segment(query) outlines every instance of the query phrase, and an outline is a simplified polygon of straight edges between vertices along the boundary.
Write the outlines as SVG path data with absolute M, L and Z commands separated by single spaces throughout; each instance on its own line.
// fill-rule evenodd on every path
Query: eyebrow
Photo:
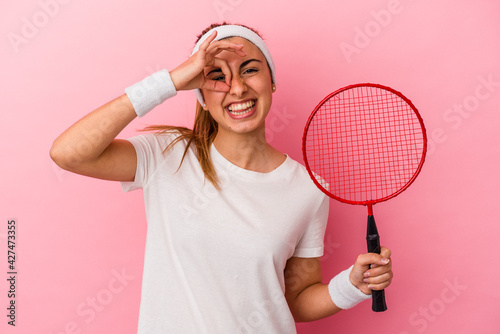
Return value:
M 251 59 L 244 61 L 239 67 L 240 69 L 244 67 L 250 63 L 254 61 L 261 63 L 262 63 L 262 61 L 257 59 Z M 209 74 L 221 72 L 223 71 L 219 68 L 216 68 L 208 72 L 206 76 L 211 75 Z
M 240 65 L 240 69 L 249 64 L 249 63 L 254 61 L 262 63 L 263 62 L 257 59 L 250 59 L 244 62 Z

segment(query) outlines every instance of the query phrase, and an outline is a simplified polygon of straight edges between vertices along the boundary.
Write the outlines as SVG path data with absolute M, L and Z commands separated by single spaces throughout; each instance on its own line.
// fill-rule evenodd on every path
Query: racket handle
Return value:
M 366 234 L 368 252 L 380 254 L 381 249 L 380 244 L 380 240 L 374 217 L 375 216 L 369 214 L 367 224 L 367 236 Z M 375 312 L 382 312 L 387 310 L 385 299 L 385 290 L 372 290 L 372 310 Z

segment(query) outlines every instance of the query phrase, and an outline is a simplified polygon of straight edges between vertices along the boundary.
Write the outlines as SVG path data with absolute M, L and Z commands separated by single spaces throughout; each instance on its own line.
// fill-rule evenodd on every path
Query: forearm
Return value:
M 342 310 L 334 304 L 329 293 L 328 286 L 327 284 L 317 283 L 310 286 L 297 295 L 295 299 L 289 302 L 289 305 L 296 322 L 305 322 L 317 320 L 330 316 Z
M 70 168 L 76 165 L 97 159 L 124 128 L 137 116 L 129 99 L 126 95 L 122 95 L 92 112 L 77 122 L 61 134 L 54 142 L 50 152 L 51 156 L 55 162 L 63 168 Z

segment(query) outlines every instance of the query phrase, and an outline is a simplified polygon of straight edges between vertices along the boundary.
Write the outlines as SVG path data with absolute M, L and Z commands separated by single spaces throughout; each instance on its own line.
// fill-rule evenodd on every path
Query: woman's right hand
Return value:
M 183 63 L 169 73 L 177 90 L 208 89 L 218 91 L 230 91 L 231 72 L 226 62 L 216 56 L 223 51 L 227 51 L 234 52 L 242 57 L 247 54 L 242 50 L 243 45 L 229 42 L 229 40 L 222 40 L 213 42 L 217 35 L 215 30 L 200 46 L 198 51 Z M 222 81 L 211 80 L 205 77 L 204 71 L 205 67 L 213 67 L 220 68 L 226 80 Z

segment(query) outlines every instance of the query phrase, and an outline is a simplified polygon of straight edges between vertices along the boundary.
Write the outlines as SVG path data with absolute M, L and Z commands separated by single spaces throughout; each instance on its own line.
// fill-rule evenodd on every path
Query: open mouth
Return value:
M 242 116 L 249 113 L 254 109 L 255 105 L 255 100 L 251 100 L 249 101 L 233 103 L 227 106 L 226 109 L 228 112 L 235 116 Z

